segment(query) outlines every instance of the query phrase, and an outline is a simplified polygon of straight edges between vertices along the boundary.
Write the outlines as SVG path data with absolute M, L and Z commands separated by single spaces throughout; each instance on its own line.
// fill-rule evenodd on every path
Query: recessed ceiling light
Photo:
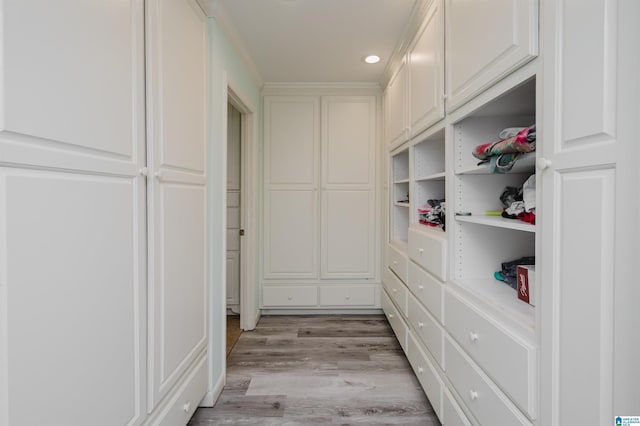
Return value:
M 368 64 L 374 64 L 379 62 L 380 61 L 380 57 L 376 55 L 370 55 L 363 58 L 363 61 Z

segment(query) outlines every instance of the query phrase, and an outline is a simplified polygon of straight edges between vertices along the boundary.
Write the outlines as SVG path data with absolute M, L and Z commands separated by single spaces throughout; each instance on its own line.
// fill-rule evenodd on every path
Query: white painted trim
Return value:
M 226 383 L 226 374 L 224 374 L 219 377 L 217 381 L 210 389 L 205 395 L 199 404 L 199 407 L 213 407 L 220 395 Z
M 383 312 L 381 308 L 374 308 L 372 309 L 263 309 L 263 314 L 268 315 L 383 315 Z
M 244 330 L 251 330 L 255 328 L 258 316 L 256 298 L 257 275 L 256 266 L 258 239 L 257 240 L 258 227 L 256 215 L 249 213 L 257 211 L 257 196 L 258 192 L 257 171 L 257 158 L 258 154 L 257 133 L 258 118 L 257 109 L 242 92 L 233 79 L 227 75 L 225 80 L 226 88 L 226 98 L 241 114 L 241 228 L 245 229 L 245 235 L 241 240 L 240 304 L 240 327 Z
M 287 83 L 273 82 L 266 82 L 262 85 L 263 90 L 281 90 L 294 89 L 303 90 L 307 89 L 312 90 L 326 90 L 337 89 L 341 90 L 346 89 L 361 89 L 380 90 L 380 86 L 378 83 L 364 82 L 333 82 L 329 83 L 315 82 L 291 82 Z

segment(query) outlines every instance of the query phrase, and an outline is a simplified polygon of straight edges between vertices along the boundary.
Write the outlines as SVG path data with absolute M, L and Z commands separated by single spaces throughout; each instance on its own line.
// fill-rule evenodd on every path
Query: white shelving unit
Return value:
M 413 170 L 412 176 L 413 184 L 413 190 L 412 195 L 413 199 L 412 208 L 412 224 L 417 224 L 422 229 L 430 229 L 441 231 L 443 230 L 440 228 L 419 224 L 419 216 L 418 209 L 427 204 L 428 200 L 434 199 L 441 200 L 445 199 L 446 189 L 446 175 L 445 170 L 446 164 L 445 153 L 446 149 L 445 140 L 445 129 L 443 125 L 438 125 L 414 139 L 413 146 L 412 160 Z
M 499 198 L 506 186 L 519 187 L 535 172 L 535 152 L 521 156 L 509 172 L 502 174 L 492 173 L 487 165 L 478 165 L 478 160 L 472 154 L 475 147 L 482 144 L 499 140 L 499 131 L 509 127 L 526 127 L 536 123 L 535 110 L 535 78 L 532 78 L 505 94 L 460 118 L 452 121 L 454 167 L 449 218 L 453 237 L 452 259 L 454 284 L 504 320 L 505 325 L 517 330 L 533 342 L 535 338 L 535 308 L 519 300 L 515 289 L 494 278 L 494 272 L 501 270 L 501 264 L 525 256 L 534 256 L 536 252 L 535 241 L 536 226 L 517 219 L 508 219 L 486 213 L 500 211 L 504 208 Z
M 406 247 L 408 237 L 410 201 L 410 178 L 409 155 L 409 148 L 405 147 L 392 155 L 391 165 L 392 169 L 391 214 L 391 221 L 392 225 L 390 238 L 392 243 L 400 247 Z

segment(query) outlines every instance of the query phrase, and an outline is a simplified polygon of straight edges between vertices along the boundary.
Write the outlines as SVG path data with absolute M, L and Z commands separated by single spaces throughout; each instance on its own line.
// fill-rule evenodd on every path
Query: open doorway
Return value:
M 242 132 L 241 113 L 229 102 L 227 108 L 227 182 L 226 195 L 227 199 L 226 220 L 227 227 L 226 246 L 226 312 L 227 318 L 226 337 L 227 357 L 241 334 L 240 320 L 241 308 L 240 302 L 241 292 L 241 280 L 242 260 L 241 240 L 244 233 L 242 226 L 242 149 Z

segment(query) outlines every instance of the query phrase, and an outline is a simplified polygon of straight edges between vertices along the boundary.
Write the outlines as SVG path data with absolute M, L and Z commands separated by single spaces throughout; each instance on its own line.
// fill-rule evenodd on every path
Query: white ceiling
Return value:
M 260 79 L 264 82 L 283 83 L 296 83 L 379 82 L 384 81 L 386 68 L 403 41 L 421 0 L 219 0 L 216 6 L 216 16 L 232 41 L 254 64 Z M 362 60 L 362 56 L 376 54 L 383 58 L 379 64 L 367 65 Z

